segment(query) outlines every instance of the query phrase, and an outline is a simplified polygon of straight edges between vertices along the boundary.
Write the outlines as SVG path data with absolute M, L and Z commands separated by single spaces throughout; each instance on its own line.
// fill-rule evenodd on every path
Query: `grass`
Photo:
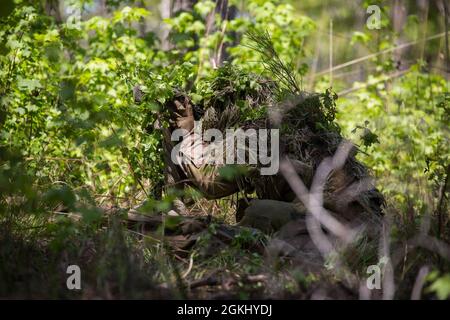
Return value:
M 258 240 L 249 232 L 242 231 L 231 244 L 211 248 L 215 227 L 223 223 L 229 223 L 229 216 L 217 217 L 206 233 L 191 250 L 182 255 L 166 243 L 131 232 L 123 222 L 119 212 L 112 213 L 96 225 L 88 224 L 82 220 L 75 221 L 65 216 L 47 216 L 52 222 L 43 225 L 43 218 L 25 219 L 15 224 L 2 219 L 0 237 L 0 296 L 4 298 L 100 298 L 105 299 L 128 298 L 234 298 L 242 299 L 257 298 L 311 298 L 321 294 L 334 298 L 358 298 L 358 293 L 346 287 L 338 275 L 331 270 L 323 270 L 319 272 L 305 272 L 300 265 L 288 257 L 270 257 L 264 252 L 256 252 L 245 248 L 248 242 L 257 241 L 267 244 L 271 237 Z M 411 248 L 396 265 L 395 274 L 397 289 L 396 298 L 404 299 L 409 297 L 419 268 L 425 264 L 444 273 L 449 271 L 449 264 L 435 253 L 419 248 Z M 414 234 L 418 227 L 415 223 L 409 225 L 397 220 L 393 228 L 392 252 L 405 249 L 405 241 Z M 78 264 L 82 271 L 82 291 L 71 291 L 66 288 L 65 282 L 67 278 L 66 269 L 69 264 Z M 364 259 L 358 259 L 359 277 L 364 280 Z M 16 216 L 9 217 L 17 222 Z

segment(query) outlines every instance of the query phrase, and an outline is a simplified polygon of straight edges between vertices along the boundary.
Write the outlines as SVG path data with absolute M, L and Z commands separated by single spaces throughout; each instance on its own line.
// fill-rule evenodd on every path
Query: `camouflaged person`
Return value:
M 263 191 L 254 186 L 253 179 L 260 176 L 260 168 L 254 165 L 245 165 L 244 174 L 238 174 L 232 178 L 224 178 L 219 171 L 227 164 L 212 164 L 205 160 L 205 154 L 201 152 L 194 152 L 199 148 L 207 148 L 209 143 L 195 136 L 194 129 L 195 121 L 202 120 L 200 114 L 195 114 L 193 106 L 188 96 L 179 92 L 164 105 L 170 116 L 168 120 L 169 128 L 162 128 L 156 123 L 157 128 L 163 131 L 163 148 L 165 175 L 165 187 L 183 189 L 188 186 L 195 188 L 208 200 L 219 199 L 240 192 L 245 196 L 256 192 L 259 198 L 270 200 L 294 201 L 295 197 L 285 180 L 278 174 L 273 177 L 266 177 L 271 186 Z M 309 180 L 312 173 L 310 168 L 298 161 L 294 161 L 298 173 Z M 248 201 L 240 201 L 236 220 L 241 220 L 249 203 L 256 201 L 248 198 Z M 276 211 L 277 206 L 272 206 L 269 215 L 273 214 L 278 220 L 284 216 L 285 205 Z M 187 210 L 178 199 L 175 204 L 175 210 L 182 214 Z M 130 211 L 130 215 L 138 214 L 141 205 Z M 173 137 L 174 130 L 181 130 L 184 134 Z M 247 218 L 242 221 L 242 225 L 252 225 Z M 175 152 L 178 156 L 178 161 L 174 161 L 173 156 Z M 292 218 L 286 216 L 286 222 Z M 178 144 L 178 150 L 174 151 Z M 284 224 L 279 222 L 278 225 Z
M 206 199 L 219 199 L 239 192 L 244 196 L 238 203 L 236 215 L 236 220 L 240 225 L 257 228 L 268 233 L 277 231 L 289 222 L 297 220 L 305 216 L 306 210 L 303 204 L 295 195 L 282 175 L 278 173 L 272 176 L 262 176 L 258 165 L 245 165 L 244 174 L 237 175 L 231 179 L 226 179 L 219 173 L 224 164 L 211 164 L 205 161 L 203 152 L 191 152 L 199 148 L 207 148 L 210 142 L 206 142 L 196 137 L 194 130 L 195 121 L 207 121 L 209 116 L 207 111 L 198 112 L 188 96 L 181 92 L 176 92 L 173 98 L 164 105 L 169 114 L 169 128 L 162 128 L 165 169 L 165 178 L 166 186 L 183 189 L 187 186 L 195 187 Z M 354 160 L 352 155 L 346 168 L 332 172 L 327 180 L 324 198 L 324 206 L 333 211 L 340 217 L 351 223 L 360 223 L 375 212 L 379 214 L 382 199 L 374 188 L 363 197 L 358 197 L 348 192 L 349 187 L 353 187 L 366 174 L 360 164 Z M 317 163 L 313 161 L 305 162 L 301 161 L 295 152 L 299 147 L 295 144 L 302 144 L 302 139 L 296 136 L 292 137 L 282 137 L 280 153 L 284 155 L 288 155 L 296 172 L 306 185 L 310 185 Z M 243 129 L 247 129 L 251 127 L 268 129 L 271 125 L 269 119 L 258 123 L 237 123 L 239 117 L 235 117 L 236 110 L 231 107 L 216 113 L 213 123 L 221 130 L 238 125 Z M 304 140 L 304 145 L 311 145 L 311 141 L 319 145 L 314 148 L 321 148 L 320 142 L 315 141 L 316 137 L 308 131 L 301 129 L 301 137 L 311 135 L 308 141 Z M 177 212 L 183 214 L 186 210 L 181 201 L 177 200 L 174 204 Z M 183 156 L 181 161 L 174 161 L 173 156 L 174 153 Z M 172 135 L 176 129 L 183 131 L 174 140 Z M 251 194 L 256 195 L 257 199 L 250 199 Z M 319 152 L 313 149 L 306 153 Z M 361 175 L 351 173 L 361 171 Z M 324 159 L 324 155 L 317 157 Z M 177 146 L 181 148 L 174 151 Z

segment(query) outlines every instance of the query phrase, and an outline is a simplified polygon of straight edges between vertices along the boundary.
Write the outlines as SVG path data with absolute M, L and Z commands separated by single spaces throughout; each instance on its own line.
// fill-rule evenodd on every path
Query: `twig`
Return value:
M 450 13 L 449 10 L 447 1 L 444 0 L 443 2 L 444 8 L 444 15 L 445 35 L 445 43 L 446 49 L 445 47 L 446 54 L 447 70 L 450 70 L 450 65 L 449 38 L 448 31 L 449 33 L 449 26 L 448 17 Z
M 68 161 L 75 162 L 81 162 L 85 161 L 85 159 L 79 158 L 73 158 L 55 157 L 39 157 L 39 160 L 56 161 L 65 161 L 70 162 Z M 25 160 L 28 161 L 33 160 L 37 160 L 37 157 L 26 157 Z
M 162 243 L 162 241 L 161 240 L 145 234 L 138 232 L 133 230 L 127 229 L 128 232 L 141 236 L 145 238 L 148 238 L 160 243 Z
M 342 97 L 343 96 L 355 91 L 357 91 L 376 84 L 382 82 L 386 81 L 403 76 L 404 75 L 409 72 L 410 72 L 410 69 L 406 69 L 408 70 L 399 71 L 385 77 L 374 82 L 368 83 L 364 83 L 364 84 L 360 86 L 347 89 L 344 90 L 338 93 L 338 96 Z
M 395 295 L 395 284 L 394 279 L 395 265 L 397 264 L 392 263 L 390 252 L 390 242 L 391 224 L 390 217 L 386 215 L 383 225 L 383 231 L 381 241 L 382 241 L 381 252 L 381 256 L 388 259 L 384 267 L 383 277 L 382 279 L 383 291 L 382 296 L 383 300 L 392 300 Z
M 411 296 L 411 300 L 420 300 L 421 298 L 421 293 L 427 276 L 429 272 L 429 267 L 427 266 L 423 266 L 419 271 L 415 281 Z
M 450 165 L 447 165 L 446 170 L 446 175 L 443 184 L 440 189 L 437 209 L 438 223 L 438 229 L 439 231 L 438 236 L 440 239 L 443 235 L 444 231 L 444 214 L 443 210 L 444 206 L 444 201 L 448 187 L 448 184 L 450 172 Z
M 192 289 L 193 289 L 204 286 L 214 286 L 220 284 L 220 282 L 217 277 L 212 276 L 208 276 L 208 277 L 195 281 L 189 284 L 189 288 Z
M 330 81 L 329 85 L 330 89 L 333 85 L 333 21 L 331 18 L 330 22 L 330 26 L 329 41 L 329 74 L 330 78 L 329 81 Z
M 190 272 L 191 272 L 193 265 L 193 259 L 195 252 L 193 252 L 190 256 L 188 269 L 180 276 L 182 277 L 180 278 L 185 279 Z
M 418 41 L 418 40 L 402 44 L 392 48 L 387 49 L 355 59 L 339 65 L 334 66 L 332 69 L 334 71 L 356 64 L 365 61 L 383 54 L 387 53 L 408 47 L 416 44 L 421 41 L 428 41 L 445 36 L 445 32 L 442 32 L 442 33 L 431 36 L 423 40 Z M 331 70 L 327 69 L 316 73 L 315 77 L 316 76 L 320 76 L 329 73 L 330 71 Z

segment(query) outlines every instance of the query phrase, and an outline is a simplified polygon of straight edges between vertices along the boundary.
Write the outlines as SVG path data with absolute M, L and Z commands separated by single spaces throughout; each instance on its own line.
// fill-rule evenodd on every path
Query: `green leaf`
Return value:
M 369 34 L 357 31 L 355 31 L 352 35 L 352 36 L 350 44 L 352 45 L 359 42 L 359 43 L 366 44 L 370 42 L 371 41 L 371 37 Z
M 429 286 L 427 290 L 430 292 L 434 292 L 440 300 L 445 300 L 449 298 L 450 296 L 450 274 L 447 274 L 443 276 L 438 278 Z
M 19 88 L 24 89 L 28 89 L 26 90 L 32 91 L 37 88 L 42 88 L 42 86 L 39 80 L 35 79 L 25 79 L 21 77 L 19 77 L 18 80 L 18 84 Z

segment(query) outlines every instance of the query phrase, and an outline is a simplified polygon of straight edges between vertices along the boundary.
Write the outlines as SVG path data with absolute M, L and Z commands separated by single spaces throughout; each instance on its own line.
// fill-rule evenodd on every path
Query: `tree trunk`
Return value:
M 57 24 L 61 24 L 62 22 L 62 18 L 59 6 L 59 1 L 57 0 L 47 0 L 46 2 L 45 0 L 45 5 L 44 10 L 45 8 L 45 13 L 49 16 L 55 17 L 54 18 Z
M 395 45 L 399 45 L 404 42 L 401 36 L 401 31 L 403 28 L 406 21 L 407 13 L 406 6 L 405 8 L 404 0 L 395 0 L 394 5 L 392 17 L 393 25 L 394 32 L 398 35 L 398 38 Z M 399 49 L 394 51 L 394 59 L 397 64 L 399 69 L 402 70 L 406 69 L 407 67 L 403 61 L 404 49 Z

